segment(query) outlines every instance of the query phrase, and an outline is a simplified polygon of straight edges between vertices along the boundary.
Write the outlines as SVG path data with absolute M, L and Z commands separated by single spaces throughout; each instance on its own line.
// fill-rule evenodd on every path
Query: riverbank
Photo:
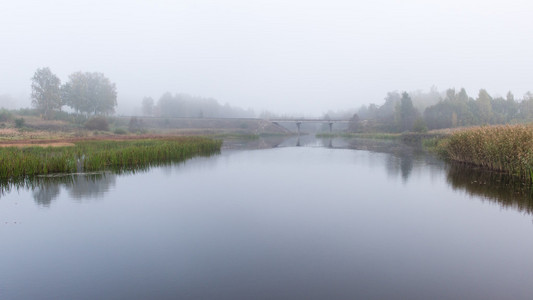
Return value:
M 455 132 L 448 137 L 438 141 L 436 149 L 443 157 L 451 161 L 473 165 L 488 169 L 506 173 L 510 175 L 519 177 L 526 182 L 533 183 L 533 125 L 503 125 L 501 126 L 494 126 L 474 127 Z
M 420 133 L 413 132 L 395 133 L 384 133 L 380 132 L 372 133 L 322 133 L 316 134 L 316 137 L 321 138 L 333 138 L 337 137 L 346 138 L 374 139 L 383 140 L 400 140 L 407 143 L 422 143 L 433 140 L 436 141 L 440 139 L 444 138 L 450 135 L 450 132 L 436 131 Z
M 119 171 L 126 169 L 136 169 L 169 162 L 178 162 L 194 156 L 215 154 L 220 151 L 222 141 L 203 137 L 159 137 L 154 136 L 144 138 L 124 137 L 120 139 L 108 139 L 102 138 L 98 139 L 68 140 L 73 145 L 53 147 L 37 147 L 27 146 L 21 148 L 15 143 L 7 147 L 0 148 L 0 178 L 7 179 L 28 176 L 61 173 L 87 172 L 108 170 Z

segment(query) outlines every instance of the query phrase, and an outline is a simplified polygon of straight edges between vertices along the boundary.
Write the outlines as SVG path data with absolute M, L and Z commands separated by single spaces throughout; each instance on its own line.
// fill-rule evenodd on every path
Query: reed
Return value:
M 459 131 L 440 141 L 437 147 L 438 151 L 445 157 L 453 161 L 471 164 L 517 176 L 533 184 L 533 125 L 503 125 L 501 126 L 495 126 L 475 127 Z
M 165 163 L 182 161 L 188 158 L 200 155 L 209 155 L 220 152 L 222 141 L 199 137 L 173 137 L 175 138 L 132 140 L 122 141 L 89 141 L 77 142 L 73 147 L 28 147 L 20 149 L 12 147 L 0 148 L 0 179 L 46 174 L 82 172 L 109 170 L 118 171 L 126 169 L 144 168 Z

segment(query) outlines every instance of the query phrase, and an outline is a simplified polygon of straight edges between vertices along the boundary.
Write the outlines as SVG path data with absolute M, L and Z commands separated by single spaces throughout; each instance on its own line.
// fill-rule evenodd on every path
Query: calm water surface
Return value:
M 497 175 L 447 166 L 439 160 L 415 150 L 389 142 L 350 140 L 302 140 L 258 140 L 228 143 L 221 155 L 205 158 L 196 158 L 180 164 L 120 175 L 110 173 L 38 179 L 29 187 L 10 187 L 0 197 L 0 299 L 531 299 L 533 292 L 533 224 L 531 195 Z M 261 150 L 237 150 L 233 148 L 266 148 Z

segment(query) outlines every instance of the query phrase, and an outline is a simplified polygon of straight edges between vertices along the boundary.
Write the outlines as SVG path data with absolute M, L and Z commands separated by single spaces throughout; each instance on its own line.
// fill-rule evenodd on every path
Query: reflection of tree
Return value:
M 41 186 L 40 186 L 33 190 L 32 194 L 37 204 L 48 207 L 55 198 L 59 195 L 60 191 L 60 185 L 56 184 L 45 184 Z
M 405 155 L 400 158 L 400 166 L 402 178 L 404 181 L 405 183 L 409 177 L 412 171 L 413 167 L 413 159 L 411 155 Z
M 412 171 L 413 167 L 413 158 L 412 154 L 406 153 L 401 153 L 397 154 L 394 154 L 387 157 L 386 164 L 387 171 L 389 176 L 394 175 L 394 176 L 401 175 L 403 182 L 407 182 Z
M 470 195 L 482 196 L 491 201 L 499 203 L 503 207 L 509 207 L 529 213 L 533 213 L 533 191 L 531 186 L 524 186 L 522 182 L 508 175 L 474 168 L 471 166 L 467 166 L 456 164 L 452 164 L 447 175 L 447 181 L 451 184 L 454 189 L 466 191 Z
M 69 195 L 74 198 L 98 198 L 102 196 L 105 192 L 109 191 L 110 187 L 114 186 L 116 182 L 116 176 L 112 174 L 101 173 L 99 174 L 92 174 L 84 176 L 75 176 L 74 180 L 72 184 L 66 185 L 66 189 L 69 191 Z
M 395 175 L 400 174 L 404 182 L 408 180 L 413 168 L 414 159 L 417 157 L 422 157 L 424 154 L 420 148 L 415 145 L 409 145 L 402 142 L 390 140 L 364 139 L 357 138 L 353 139 L 345 139 L 345 144 L 340 147 L 345 148 L 363 150 L 382 153 L 392 154 L 387 157 L 386 165 L 387 171 L 389 175 Z
M 224 139 L 223 148 L 226 149 L 237 149 L 241 150 L 246 149 L 246 150 L 265 149 L 274 148 L 281 144 L 287 138 L 283 136 L 273 136 L 271 137 L 249 138 L 230 138 Z
M 30 178 L 22 178 L 0 181 L 0 195 L 15 190 L 23 189 L 30 190 L 36 203 L 47 207 L 50 206 L 51 202 L 59 196 L 62 186 L 68 190 L 72 198 L 81 198 L 85 197 L 96 198 L 100 197 L 111 188 L 110 187 L 115 185 L 116 175 L 109 173 L 96 173 L 94 174 L 73 174 L 54 176 L 37 176 Z

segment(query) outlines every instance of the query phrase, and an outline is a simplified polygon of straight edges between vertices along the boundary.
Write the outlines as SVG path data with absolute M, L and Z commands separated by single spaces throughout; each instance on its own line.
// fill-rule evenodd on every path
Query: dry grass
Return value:
M 482 167 L 504 172 L 518 176 L 529 181 L 533 181 L 533 125 L 502 125 L 498 126 L 474 127 L 455 132 L 448 138 L 441 141 L 439 148 L 442 154 L 451 160 L 466 163 L 477 165 Z
M 48 143 L 16 143 L 4 144 L 0 144 L 0 148 L 11 147 L 21 148 L 32 147 L 68 147 L 76 145 L 74 143 L 64 142 L 50 142 Z
M 12 128 L 5 128 L 0 130 L 0 142 L 11 141 L 23 141 L 39 139 L 42 140 L 49 140 L 54 139 L 65 138 L 74 136 L 73 132 L 52 131 L 38 130 L 33 130 L 31 131 Z

